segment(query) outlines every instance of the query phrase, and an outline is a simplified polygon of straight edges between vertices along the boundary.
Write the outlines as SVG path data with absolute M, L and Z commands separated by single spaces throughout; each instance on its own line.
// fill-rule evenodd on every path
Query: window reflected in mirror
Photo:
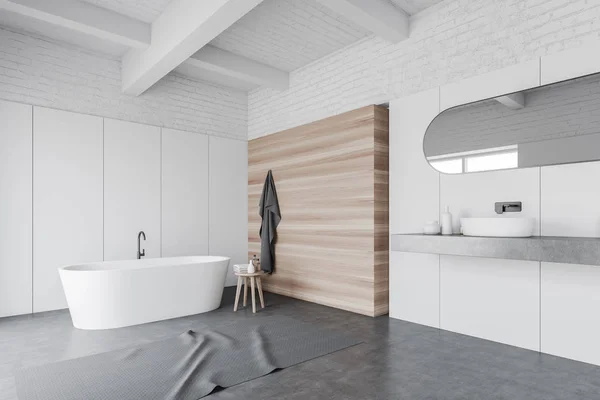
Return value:
M 432 167 L 441 172 L 449 174 L 455 174 L 471 172 L 478 172 L 496 170 L 518 168 L 518 146 L 508 146 L 503 148 L 484 149 L 476 151 L 429 157 L 428 160 Z

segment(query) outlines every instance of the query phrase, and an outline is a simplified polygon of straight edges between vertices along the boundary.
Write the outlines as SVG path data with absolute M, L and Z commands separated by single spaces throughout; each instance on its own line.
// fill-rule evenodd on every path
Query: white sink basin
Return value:
M 499 217 L 493 218 L 461 218 L 462 233 L 466 236 L 499 237 L 529 237 L 533 235 L 535 222 L 534 218 L 521 218 Z

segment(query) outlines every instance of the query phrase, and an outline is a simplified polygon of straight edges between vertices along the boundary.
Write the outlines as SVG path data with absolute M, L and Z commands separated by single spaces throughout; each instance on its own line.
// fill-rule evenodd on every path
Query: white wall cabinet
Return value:
M 208 175 L 209 160 L 208 143 L 208 136 L 199 134 L 167 129 L 162 129 L 162 257 L 202 255 L 207 255 L 209 242 L 208 221 L 209 204 Z
M 104 127 L 104 260 L 136 259 L 137 253 L 137 236 L 139 231 L 145 231 L 147 240 L 142 242 L 142 248 L 145 248 L 147 258 L 161 257 L 161 231 L 160 227 L 161 203 L 161 135 L 160 128 L 105 118 Z
M 576 360 L 600 365 L 600 348 L 597 343 L 600 335 L 600 321 L 597 315 L 600 304 L 600 268 L 596 266 L 577 265 L 553 263 L 542 263 L 541 274 L 541 300 L 542 304 L 541 319 L 541 351 L 547 353 Z
M 448 204 L 454 216 L 454 228 L 458 233 L 460 216 L 495 216 L 493 202 L 510 200 L 523 201 L 523 212 L 517 216 L 537 218 L 536 235 L 600 237 L 600 218 L 597 214 L 600 192 L 592 182 L 600 172 L 600 162 L 586 163 L 456 176 L 437 174 L 427 165 L 422 149 L 422 140 L 428 125 L 440 111 L 459 105 L 598 72 L 600 68 L 600 55 L 592 46 L 550 55 L 402 98 L 390 102 L 390 233 L 419 233 L 424 223 L 438 218 L 439 211 Z M 390 252 L 390 316 L 435 327 L 435 317 L 440 316 L 440 328 L 600 365 L 600 353 L 596 344 L 600 326 L 594 312 L 600 305 L 600 269 L 596 266 L 589 266 L 444 256 Z M 440 258 L 438 275 L 435 260 Z
M 424 92 L 397 100 L 390 103 L 390 130 L 389 191 L 390 217 L 389 226 L 391 234 L 420 232 L 425 222 L 439 220 L 439 185 L 440 173 L 433 169 L 426 160 L 423 153 L 423 139 L 427 127 L 439 112 L 439 93 L 437 89 Z M 396 284 L 390 280 L 390 286 Z
M 209 172 L 209 205 L 210 215 L 209 219 L 210 255 L 217 256 L 226 256 L 231 258 L 226 285 L 235 285 L 236 280 L 232 272 L 231 265 L 238 263 L 248 263 L 248 192 L 247 188 L 248 170 L 248 144 L 244 141 L 214 137 L 209 137 L 209 157 L 210 163 Z M 258 210 L 258 203 L 255 208 Z
M 486 258 L 450 256 L 440 256 L 440 276 L 441 328 L 452 331 L 524 348 L 539 351 L 539 312 L 540 308 L 539 273 L 539 262 L 492 259 Z
M 440 307 L 439 288 L 439 254 L 429 254 L 407 253 L 392 251 L 390 258 L 390 269 L 389 273 L 390 287 L 389 299 L 390 307 L 389 313 L 390 317 L 439 328 Z
M 103 150 L 102 146 L 103 128 L 102 118 L 38 107 L 34 107 L 33 155 L 34 177 L 33 231 L 34 235 L 33 246 L 33 312 L 39 312 L 67 307 L 57 268 L 66 265 L 102 261 L 103 257 L 102 252 L 102 180 Z
M 439 112 L 439 91 L 435 89 L 390 102 L 390 153 L 389 170 L 390 234 L 420 232 L 425 222 L 439 219 L 439 184 L 440 174 L 428 165 L 423 154 L 422 145 L 426 128 Z M 439 328 L 439 256 L 432 254 L 401 253 L 390 251 L 389 285 L 390 285 L 389 313 L 392 317 Z
M 67 308 L 58 270 L 61 266 L 110 260 L 132 259 L 136 257 L 138 232 L 143 229 L 148 239 L 142 242 L 147 257 L 198 255 L 221 255 L 231 257 L 232 264 L 247 262 L 247 142 L 167 129 L 86 115 L 8 102 L 0 101 L 0 119 L 5 122 L 0 129 L 0 295 L 0 317 Z M 236 282 L 230 269 L 227 284 L 232 286 Z
M 542 235 L 550 236 L 600 237 L 600 215 L 597 211 L 600 200 L 600 188 L 595 183 L 595 177 L 600 176 L 600 162 L 588 162 L 575 164 L 543 167 L 541 171 L 541 205 Z
M 0 163 L 0 317 L 28 313 L 32 312 L 32 106 L 0 101 Z

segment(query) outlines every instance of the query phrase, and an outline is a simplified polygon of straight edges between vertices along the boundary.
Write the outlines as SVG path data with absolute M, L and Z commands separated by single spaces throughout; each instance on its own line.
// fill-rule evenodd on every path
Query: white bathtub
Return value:
M 198 256 L 103 262 L 62 267 L 59 272 L 74 326 L 80 329 L 95 330 L 117 328 L 207 312 L 218 308 L 220 304 L 230 259 L 225 257 Z

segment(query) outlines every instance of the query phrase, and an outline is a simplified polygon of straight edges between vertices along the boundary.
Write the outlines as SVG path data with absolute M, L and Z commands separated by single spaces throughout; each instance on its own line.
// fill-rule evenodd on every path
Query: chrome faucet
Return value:
M 498 214 L 502 214 L 506 212 L 521 212 L 522 210 L 522 202 L 498 202 L 496 203 L 495 204 L 495 212 Z
M 141 238 L 142 236 L 145 242 L 146 238 L 146 236 L 144 232 L 142 231 L 141 230 L 138 234 L 137 243 L 137 259 L 140 259 L 145 256 L 145 249 L 140 251 L 141 243 L 140 244 Z

